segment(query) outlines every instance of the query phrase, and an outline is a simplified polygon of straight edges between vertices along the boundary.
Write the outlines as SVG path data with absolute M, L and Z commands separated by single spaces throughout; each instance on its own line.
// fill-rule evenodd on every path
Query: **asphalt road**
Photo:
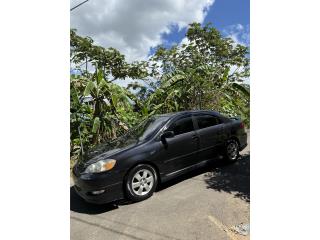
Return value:
M 133 240 L 170 239 L 176 240 L 199 239 L 209 240 L 214 239 L 224 240 L 229 239 L 234 240 L 249 239 L 249 235 L 244 236 L 231 231 L 232 226 L 244 223 L 249 223 L 250 193 L 250 152 L 248 147 L 241 152 L 241 157 L 236 163 L 227 165 L 217 161 L 206 167 L 183 176 L 162 186 L 152 197 L 142 202 L 136 203 L 121 202 L 117 205 L 93 205 L 86 203 L 76 195 L 72 186 L 70 187 L 71 221 L 70 237 L 74 240 Z

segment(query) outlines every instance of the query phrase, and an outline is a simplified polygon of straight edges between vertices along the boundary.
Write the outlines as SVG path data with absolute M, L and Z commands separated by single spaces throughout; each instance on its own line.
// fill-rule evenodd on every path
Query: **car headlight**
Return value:
M 95 173 L 102 172 L 110 170 L 115 166 L 116 160 L 112 159 L 107 159 L 105 160 L 101 160 L 88 166 L 85 170 L 84 173 Z

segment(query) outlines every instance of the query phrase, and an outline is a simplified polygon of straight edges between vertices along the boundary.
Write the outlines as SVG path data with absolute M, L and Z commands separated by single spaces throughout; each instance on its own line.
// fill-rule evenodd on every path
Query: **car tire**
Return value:
M 130 171 L 127 175 L 125 179 L 125 189 L 126 195 L 128 199 L 135 202 L 142 201 L 152 196 L 154 191 L 155 191 L 158 181 L 157 174 L 155 170 L 152 166 L 145 164 L 140 164 L 131 169 Z
M 239 157 L 239 145 L 238 141 L 232 139 L 228 141 L 227 142 L 225 146 L 224 153 L 224 159 L 228 162 L 236 162 Z

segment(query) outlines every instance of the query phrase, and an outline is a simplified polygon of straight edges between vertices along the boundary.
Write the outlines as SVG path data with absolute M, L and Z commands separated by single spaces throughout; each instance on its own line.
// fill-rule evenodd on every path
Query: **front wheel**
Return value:
M 229 162 L 233 162 L 237 160 L 239 156 L 239 145 L 237 141 L 232 139 L 233 140 L 229 140 L 226 145 L 224 155 L 225 159 Z
M 125 189 L 127 197 L 131 200 L 135 202 L 141 201 L 151 197 L 155 189 L 158 182 L 157 175 L 155 170 L 152 166 L 144 164 L 139 164 L 132 169 L 127 176 L 125 180 Z

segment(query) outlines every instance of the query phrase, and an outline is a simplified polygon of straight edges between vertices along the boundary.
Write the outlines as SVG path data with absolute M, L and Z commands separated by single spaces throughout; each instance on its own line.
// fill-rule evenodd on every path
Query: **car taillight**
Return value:
M 242 121 L 240 124 L 240 128 L 243 129 L 244 127 L 244 123 Z

